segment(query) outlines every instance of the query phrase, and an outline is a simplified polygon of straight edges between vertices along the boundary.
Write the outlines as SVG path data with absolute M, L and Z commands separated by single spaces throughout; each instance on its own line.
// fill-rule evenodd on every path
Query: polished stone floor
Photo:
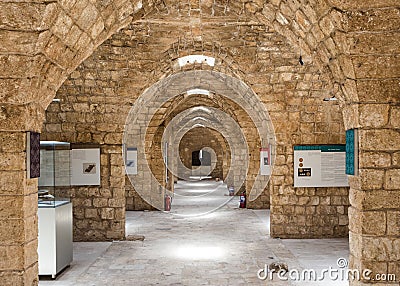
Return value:
M 330 267 L 337 268 L 337 259 L 348 257 L 348 239 L 298 240 L 289 240 L 273 239 L 269 237 L 269 210 L 251 210 L 238 208 L 239 198 L 227 196 L 227 187 L 219 182 L 201 181 L 196 184 L 180 182 L 177 187 L 178 196 L 174 196 L 171 213 L 155 212 L 127 212 L 126 230 L 128 235 L 144 235 L 144 241 L 122 241 L 91 243 L 74 243 L 74 260 L 71 266 L 61 273 L 54 281 L 47 277 L 41 277 L 39 285 L 56 285 L 61 286 L 83 285 L 87 286 L 108 285 L 216 285 L 309 285 L 340 286 L 349 284 L 344 281 L 334 281 L 327 279 L 317 282 L 305 281 L 281 280 L 275 275 L 271 279 L 261 280 L 256 276 L 259 271 L 261 276 L 266 272 L 260 270 L 274 262 L 287 264 L 290 270 L 315 269 L 316 273 Z

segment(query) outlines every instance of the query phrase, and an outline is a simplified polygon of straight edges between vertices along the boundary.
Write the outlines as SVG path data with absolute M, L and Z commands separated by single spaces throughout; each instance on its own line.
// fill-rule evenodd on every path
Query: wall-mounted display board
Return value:
M 346 174 L 351 175 L 358 175 L 358 130 L 356 129 L 351 129 L 346 131 Z
M 294 187 L 344 187 L 349 186 L 346 172 L 346 145 L 302 145 L 300 146 L 294 146 Z
M 125 155 L 126 153 L 126 160 L 125 164 L 126 168 L 126 173 L 129 175 L 136 175 L 137 173 L 137 148 L 135 147 L 127 147 L 126 150 Z
M 100 185 L 100 148 L 95 148 L 89 145 L 87 148 L 80 148 L 83 146 L 71 146 L 71 185 Z
M 270 146 L 264 148 L 260 148 L 260 174 L 263 175 L 271 175 L 271 154 L 270 150 L 271 150 Z
M 28 179 L 32 178 L 36 178 L 40 177 L 40 134 L 35 132 L 27 132 L 27 165 L 27 177 Z

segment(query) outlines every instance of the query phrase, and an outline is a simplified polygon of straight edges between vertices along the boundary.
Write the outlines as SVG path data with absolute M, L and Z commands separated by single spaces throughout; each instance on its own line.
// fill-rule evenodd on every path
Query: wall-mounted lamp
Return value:
M 326 98 L 324 98 L 323 101 L 337 101 L 337 98 L 334 96 Z

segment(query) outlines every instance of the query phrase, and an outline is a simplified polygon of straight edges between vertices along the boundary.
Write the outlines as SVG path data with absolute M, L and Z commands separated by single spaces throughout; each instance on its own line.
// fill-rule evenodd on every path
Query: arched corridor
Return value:
M 171 199 L 185 212 L 192 213 L 200 205 L 193 202 L 191 211 L 178 197 L 191 183 L 191 177 L 210 176 L 213 183 L 221 185 L 221 201 L 229 201 L 228 190 L 232 186 L 236 195 L 246 194 L 247 210 L 233 210 L 224 205 L 219 211 L 236 215 L 241 212 L 247 213 L 246 229 L 251 233 L 257 231 L 251 227 L 258 210 L 270 210 L 270 243 L 274 239 L 343 239 L 349 241 L 349 266 L 360 271 L 367 269 L 376 274 L 394 274 L 400 279 L 400 39 L 400 8 L 397 0 L 362 1 L 344 0 L 176 0 L 40 1 L 0 1 L 0 193 L 0 285 L 38 285 L 41 271 L 41 231 L 42 211 L 56 211 L 56 206 L 69 205 L 68 235 L 57 235 L 77 242 L 98 242 L 123 241 L 127 236 L 127 222 L 144 219 L 139 216 L 126 216 L 129 211 L 146 211 L 143 217 L 163 215 Z M 210 163 L 198 166 L 190 162 L 193 151 L 210 152 Z M 376 281 L 362 279 L 349 284 L 364 286 Z M 181 219 L 189 223 L 195 217 Z M 171 217 L 171 223 L 180 219 Z

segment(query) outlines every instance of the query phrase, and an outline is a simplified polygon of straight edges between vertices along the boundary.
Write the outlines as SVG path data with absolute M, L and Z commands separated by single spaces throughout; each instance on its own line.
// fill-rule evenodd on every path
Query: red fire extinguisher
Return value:
M 165 195 L 165 211 L 170 211 L 171 209 L 171 196 L 167 195 Z
M 246 195 L 245 191 L 241 193 L 240 198 L 240 203 L 239 207 L 242 208 L 246 208 Z

